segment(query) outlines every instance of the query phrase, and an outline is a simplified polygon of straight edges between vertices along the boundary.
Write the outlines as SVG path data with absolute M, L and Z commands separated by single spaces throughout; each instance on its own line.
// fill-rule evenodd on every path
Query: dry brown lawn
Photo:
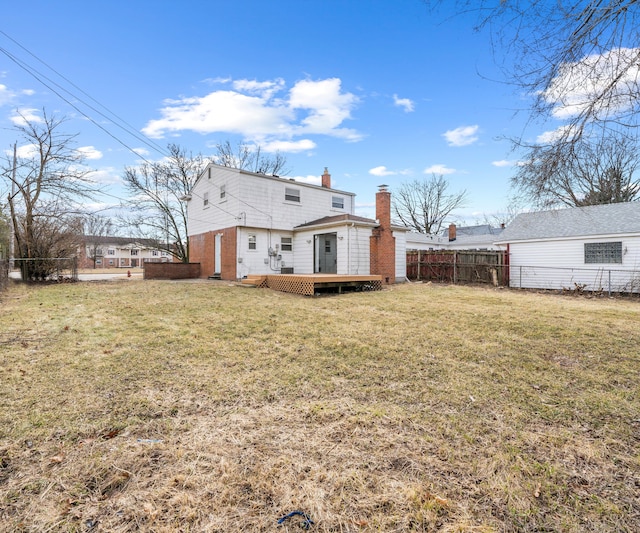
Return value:
M 310 298 L 216 282 L 189 283 L 129 281 L 38 287 L 13 286 L 0 303 L 0 531 L 180 532 L 290 531 L 345 532 L 399 531 L 488 532 L 532 531 L 599 532 L 640 531 L 640 301 L 635 300 L 592 299 L 481 288 L 420 284 L 397 285 L 385 291 Z M 299 514 L 278 525 L 277 520 L 296 510 L 307 513 L 311 526 Z

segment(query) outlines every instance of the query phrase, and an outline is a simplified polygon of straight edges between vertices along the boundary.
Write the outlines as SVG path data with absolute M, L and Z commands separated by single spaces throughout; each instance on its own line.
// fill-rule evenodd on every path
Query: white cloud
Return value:
M 132 151 L 138 155 L 143 157 L 148 156 L 150 155 L 150 151 L 145 148 L 139 147 L 135 148 L 133 148 Z
M 553 130 L 544 132 L 536 137 L 536 144 L 550 144 L 560 139 L 565 136 L 570 132 L 571 126 L 565 125 Z
M 25 126 L 28 122 L 35 123 L 42 123 L 44 122 L 42 118 L 39 114 L 39 110 L 34 108 L 24 108 L 19 110 L 9 117 L 14 124 L 18 126 Z
M 617 48 L 604 53 L 585 56 L 581 61 L 562 65 L 559 69 L 559 73 L 542 96 L 549 103 L 554 105 L 553 114 L 556 118 L 563 119 L 572 117 L 584 111 L 595 102 L 595 106 L 591 112 L 600 117 L 630 110 L 636 104 L 636 96 L 640 88 L 640 63 L 638 59 L 640 48 Z M 606 98 L 599 98 L 603 94 L 607 94 Z
M 321 185 L 321 176 L 317 176 L 309 175 L 307 176 L 296 176 L 291 178 L 295 180 L 295 181 L 303 183 L 311 184 L 316 185 Z
M 356 95 L 341 90 L 341 80 L 336 77 L 322 80 L 305 80 L 296 82 L 286 94 L 284 80 L 278 79 L 269 81 L 237 80 L 232 83 L 233 90 L 217 90 L 205 95 L 164 101 L 164 107 L 160 110 L 161 118 L 150 120 L 142 131 L 150 137 L 158 138 L 188 130 L 203 134 L 222 132 L 242 135 L 246 140 L 268 145 L 281 141 L 292 142 L 283 146 L 299 152 L 302 147 L 314 148 L 315 144 L 308 140 L 291 140 L 295 137 L 316 134 L 337 137 L 350 141 L 360 140 L 363 135 L 352 129 L 341 127 L 343 122 L 351 118 L 351 113 L 359 101 Z
M 354 130 L 338 127 L 344 121 L 351 118 L 351 112 L 360 100 L 351 93 L 342 93 L 341 88 L 341 81 L 338 77 L 318 81 L 304 80 L 296 83 L 289 92 L 289 106 L 294 110 L 308 110 L 308 115 L 302 119 L 301 124 L 298 129 L 305 134 L 314 133 L 340 137 L 352 141 L 360 140 L 362 136 Z
M 90 160 L 94 160 L 101 159 L 103 156 L 102 152 L 101 152 L 92 146 L 87 146 L 83 147 L 80 147 L 76 150 L 81 153 L 83 157 Z
M 470 126 L 463 126 L 450 130 L 446 131 L 443 135 L 450 146 L 464 146 L 472 144 L 478 140 L 477 134 L 479 129 L 479 125 L 474 125 Z
M 369 170 L 369 174 L 380 177 L 394 175 L 396 174 L 396 172 L 389 170 L 388 170 L 386 166 L 379 166 L 373 168 Z
M 500 167 L 498 168 L 513 166 L 514 162 L 507 160 L 500 160 L 498 161 L 493 161 L 491 164 L 496 167 Z
M 15 96 L 14 92 L 8 89 L 8 87 L 2 84 L 0 84 L 0 105 L 5 105 L 11 102 Z
M 395 175 L 406 175 L 411 174 L 411 169 L 397 170 L 391 170 L 384 166 L 379 166 L 373 168 L 369 170 L 369 174 L 381 177 Z
M 424 169 L 423 174 L 431 174 L 446 175 L 455 173 L 457 169 L 450 168 L 445 165 L 441 164 L 435 164 L 431 166 Z
M 37 145 L 33 144 L 28 144 L 26 145 L 18 146 L 16 150 L 16 157 L 24 159 L 30 159 L 38 155 L 38 149 Z
M 396 93 L 393 95 L 394 103 L 396 106 L 403 107 L 405 112 L 409 113 L 414 111 L 414 105 L 415 105 L 413 101 L 407 98 L 399 98 Z
M 279 140 L 271 141 L 260 144 L 260 148 L 266 152 L 275 152 L 277 151 L 289 153 L 294 153 L 312 150 L 316 147 L 316 143 L 308 139 L 302 139 L 298 141 L 291 141 Z
M 112 185 L 121 184 L 122 182 L 121 174 L 122 170 L 119 170 L 113 167 L 102 167 L 104 168 L 97 169 L 90 172 L 88 176 L 92 181 L 98 184 L 108 185 Z

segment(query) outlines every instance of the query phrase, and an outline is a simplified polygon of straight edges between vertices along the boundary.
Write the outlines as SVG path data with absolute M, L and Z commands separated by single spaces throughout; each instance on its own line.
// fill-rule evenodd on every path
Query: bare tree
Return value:
M 427 234 L 438 234 L 454 210 L 463 206 L 466 200 L 466 191 L 448 194 L 447 190 L 450 183 L 441 175 L 437 176 L 435 174 L 430 178 L 403 183 L 393 195 L 393 211 L 396 217 L 406 226 L 417 232 Z
M 83 158 L 82 153 L 74 149 L 73 145 L 75 136 L 60 133 L 59 129 L 64 120 L 48 115 L 43 111 L 43 118 L 28 120 L 23 116 L 23 124 L 15 128 L 24 142 L 15 161 L 10 157 L 2 167 L 2 176 L 13 192 L 8 197 L 9 212 L 15 235 L 16 258 L 24 260 L 20 262 L 23 280 L 42 279 L 50 275 L 56 268 L 54 259 L 76 254 L 81 230 L 78 224 L 78 217 L 82 212 L 82 201 L 91 199 L 97 191 L 95 184 L 88 178 L 89 171 L 82 166 Z
M 183 198 L 189 194 L 193 185 L 206 166 L 204 158 L 199 154 L 194 156 L 176 144 L 170 144 L 168 148 L 169 156 L 158 162 L 144 163 L 138 167 L 127 167 L 123 176 L 124 182 L 131 196 L 127 204 L 135 214 L 126 221 L 128 225 L 136 229 L 140 236 L 155 239 L 160 243 L 165 243 L 161 247 L 182 262 L 189 262 L 188 224 L 186 203 Z
M 9 246 L 10 234 L 9 221 L 0 207 L 0 261 L 8 258 L 9 252 Z
M 560 142 L 545 146 L 530 146 L 527 156 L 512 179 L 512 185 L 535 205 L 544 208 L 560 205 L 574 207 L 578 206 L 635 201 L 640 193 L 640 180 L 634 174 L 640 160 L 636 139 L 610 130 L 598 138 L 584 137 L 574 143 Z
M 519 0 L 457 0 L 456 5 L 460 12 L 477 14 L 478 29 L 486 29 L 491 37 L 496 58 L 503 67 L 508 79 L 533 98 L 531 117 L 561 119 L 565 125 L 557 131 L 560 143 L 574 143 L 590 132 L 592 126 L 623 128 L 638 128 L 640 106 L 640 48 L 640 3 L 635 0 L 577 0 L 550 2 L 546 0 L 523 1 Z M 424 0 L 427 5 L 436 6 L 443 4 L 442 0 Z
M 216 153 L 213 157 L 216 163 L 223 166 L 241 169 L 260 174 L 279 176 L 289 174 L 290 170 L 287 166 L 287 161 L 285 156 L 281 152 L 277 151 L 271 155 L 265 155 L 259 145 L 251 145 L 241 142 L 234 148 L 228 140 L 216 145 Z
M 102 257 L 104 241 L 103 238 L 112 234 L 113 230 L 113 223 L 110 218 L 94 214 L 85 216 L 83 224 L 84 245 L 87 253 L 87 257 L 92 260 L 94 270 L 96 267 L 96 262 L 98 258 Z

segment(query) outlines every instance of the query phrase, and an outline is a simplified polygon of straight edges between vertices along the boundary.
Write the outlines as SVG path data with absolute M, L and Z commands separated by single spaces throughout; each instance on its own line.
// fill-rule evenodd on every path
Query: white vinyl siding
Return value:
M 611 290 L 616 292 L 632 285 L 636 293 L 639 289 L 640 281 L 635 271 L 640 263 L 640 236 L 621 238 L 612 238 L 610 242 L 621 242 L 622 263 L 600 264 L 585 264 L 585 244 L 607 242 L 601 238 L 561 239 L 546 241 L 532 241 L 510 244 L 510 286 L 518 288 L 531 288 L 559 290 L 564 289 L 574 290 L 578 284 L 588 291 L 608 290 L 611 282 Z

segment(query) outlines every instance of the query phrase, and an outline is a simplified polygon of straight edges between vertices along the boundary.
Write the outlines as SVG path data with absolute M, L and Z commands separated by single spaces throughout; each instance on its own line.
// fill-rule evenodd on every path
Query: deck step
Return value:
M 256 287 L 263 288 L 267 286 L 267 275 L 249 275 L 245 278 L 243 278 L 241 283 L 243 286 Z

